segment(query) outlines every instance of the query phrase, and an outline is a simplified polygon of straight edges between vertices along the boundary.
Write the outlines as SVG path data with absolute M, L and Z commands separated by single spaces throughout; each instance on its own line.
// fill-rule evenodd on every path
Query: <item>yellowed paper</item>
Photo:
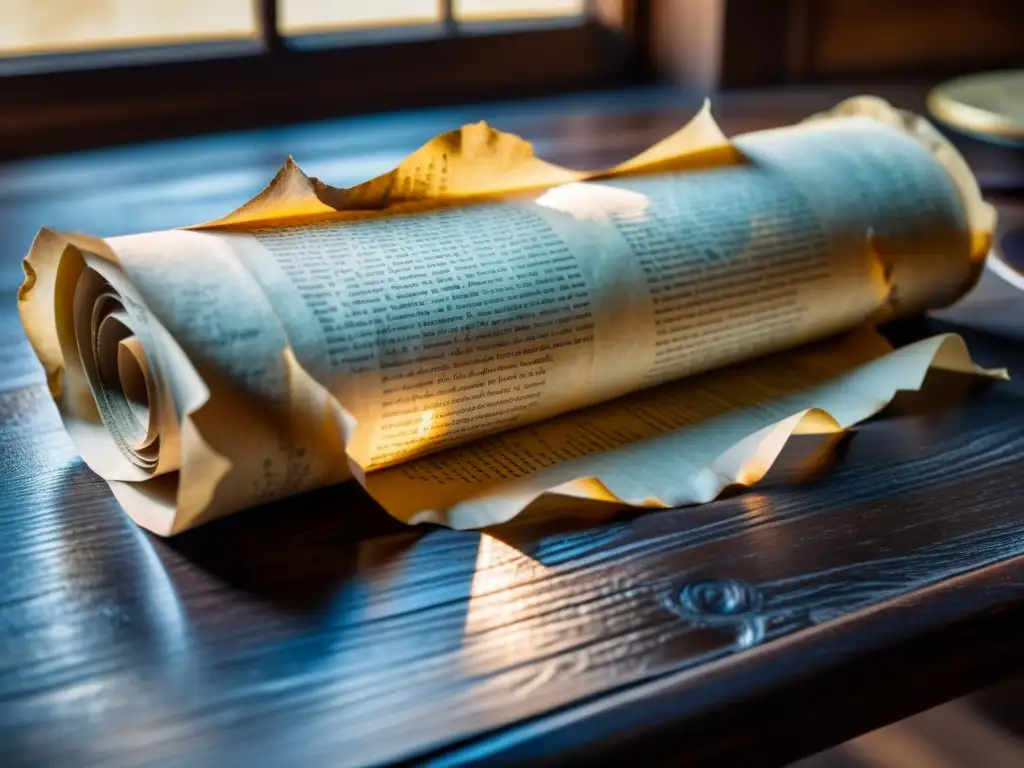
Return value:
M 370 472 L 497 431 L 537 421 L 636 390 L 825 337 L 866 321 L 908 287 L 892 282 L 876 252 L 881 248 L 895 265 L 922 252 L 945 269 L 928 272 L 961 283 L 969 265 L 969 238 L 957 193 L 933 158 L 899 133 L 860 119 L 826 131 L 772 132 L 734 139 L 747 163 L 559 185 L 538 195 L 383 218 L 291 226 L 220 236 L 261 284 L 292 342 L 297 361 L 338 400 L 355 424 L 344 445 L 359 472 Z
M 211 236 L 185 231 L 172 231 L 105 241 L 79 236 L 41 235 L 26 264 L 34 282 L 20 299 L 24 319 L 50 315 L 47 323 L 31 323 L 30 340 L 43 362 L 68 431 L 88 465 L 107 480 L 123 505 L 142 526 L 166 535 L 229 512 L 349 477 L 339 431 L 332 423 L 337 404 L 296 365 L 286 337 L 257 285 L 246 275 L 224 244 Z M 104 361 L 119 374 L 136 369 L 144 359 L 151 385 L 134 390 L 139 400 L 130 404 L 121 377 L 103 374 Z M 146 353 L 128 365 L 124 356 L 139 344 Z
M 270 183 L 257 196 L 226 216 L 196 228 L 213 226 L 246 225 L 275 220 L 313 217 L 334 212 L 335 208 L 321 201 L 317 193 L 318 182 L 305 174 L 290 156 Z
M 979 276 L 992 245 L 996 222 L 995 208 L 983 200 L 978 183 L 965 160 L 951 143 L 923 117 L 909 111 L 895 108 L 883 99 L 869 96 L 859 96 L 843 101 L 829 112 L 811 116 L 805 124 L 816 127 L 824 127 L 837 124 L 835 118 L 865 117 L 898 130 L 914 139 L 934 157 L 944 169 L 958 191 L 965 212 L 970 239 L 970 266 L 962 282 L 943 285 L 941 275 L 925 281 L 920 278 L 931 266 L 921 260 L 905 260 L 901 269 L 914 272 L 907 281 L 907 292 L 922 294 L 907 297 L 909 303 L 906 308 L 893 307 L 894 314 L 907 311 L 920 311 L 925 306 L 945 306 L 953 302 L 972 286 Z M 936 270 L 936 276 L 945 271 L 944 266 Z
M 594 174 L 594 177 L 675 170 L 698 165 L 723 165 L 742 161 L 742 156 L 738 153 L 713 119 L 709 100 L 705 102 L 697 115 L 684 127 L 641 153 L 603 173 Z
M 711 501 L 728 485 L 752 485 L 766 474 L 791 434 L 821 434 L 841 431 L 881 411 L 899 391 L 919 389 L 929 368 L 1004 377 L 1006 372 L 976 369 L 958 336 L 939 336 L 893 351 L 877 333 L 865 328 L 832 340 L 624 396 L 618 399 L 367 475 L 367 488 L 387 509 L 406 522 L 435 522 L 458 528 L 474 528 L 509 520 L 543 494 L 569 495 L 642 507 L 663 508 Z
M 576 181 L 674 167 L 692 156 L 704 164 L 736 162 L 731 146 L 712 118 L 708 102 L 695 117 L 677 132 L 633 158 L 606 171 L 584 172 L 560 167 L 537 158 L 530 144 L 518 136 L 498 130 L 482 121 L 439 135 L 412 153 L 394 169 L 352 188 L 338 188 L 306 175 L 290 156 L 266 188 L 251 200 L 225 217 L 197 226 L 192 229 L 257 226 L 287 220 L 329 217 L 333 213 L 414 209 L 452 201 L 461 202 L 550 187 Z
M 919 380 L 933 359 L 946 360 L 952 340 L 885 355 L 863 334 L 840 355 L 760 360 L 745 369 L 668 383 L 806 344 L 895 313 L 917 311 L 951 300 L 975 275 L 976 226 L 964 188 L 936 151 L 912 131 L 868 117 L 837 118 L 725 140 L 706 107 L 684 129 L 637 157 L 600 174 L 583 174 L 543 162 L 524 141 L 479 123 L 438 137 L 387 174 L 347 190 L 327 186 L 288 163 L 263 193 L 225 218 L 197 228 L 103 240 L 43 232 L 28 257 L 19 307 L 75 445 L 141 525 L 167 535 L 236 510 L 355 476 L 392 512 L 409 521 L 436 520 L 461 527 L 503 520 L 546 491 L 658 506 L 712 499 L 725 483 L 756 481 L 790 432 L 815 425 L 842 429 L 876 411 L 905 383 Z M 477 463 L 472 487 L 432 480 L 421 468 L 484 455 L 480 437 L 538 451 L 523 435 L 535 434 L 561 452 L 532 469 L 521 453 L 505 456 L 519 469 Z M 622 467 L 639 457 L 658 471 L 627 487 Z M 690 403 L 685 413 L 650 404 L 656 393 Z

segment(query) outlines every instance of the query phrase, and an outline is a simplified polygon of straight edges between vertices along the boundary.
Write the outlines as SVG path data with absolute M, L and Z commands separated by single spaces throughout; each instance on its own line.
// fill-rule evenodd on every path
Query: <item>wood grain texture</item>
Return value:
M 38 376 L 12 309 L 20 253 L 39 223 L 106 234 L 181 224 L 218 215 L 255 189 L 287 150 L 317 173 L 342 183 L 377 173 L 432 133 L 475 112 L 467 109 L 359 120 L 21 163 L 0 170 L 0 474 L 0 737 L 4 765 L 278 764 L 360 764 L 431 758 L 445 765 L 491 760 L 574 763 L 631 756 L 642 745 L 666 758 L 773 764 L 970 689 L 1024 664 L 1018 635 L 1024 621 L 1024 351 L 980 334 L 966 334 L 980 363 L 1008 365 L 1019 377 L 961 400 L 955 380 L 932 380 L 941 407 L 924 408 L 909 396 L 841 442 L 827 460 L 803 443 L 762 487 L 706 506 L 640 515 L 597 505 L 554 504 L 484 533 L 401 527 L 351 483 L 256 509 L 164 541 L 137 530 L 120 511 L 104 484 L 78 460 Z M 541 154 L 572 164 L 598 166 L 634 152 L 677 122 L 686 107 L 660 106 L 666 91 L 475 111 L 539 140 Z M 735 99 L 724 111 L 729 129 L 790 120 L 835 100 L 836 94 L 780 92 Z M 914 321 L 889 330 L 901 341 L 936 330 L 936 324 Z

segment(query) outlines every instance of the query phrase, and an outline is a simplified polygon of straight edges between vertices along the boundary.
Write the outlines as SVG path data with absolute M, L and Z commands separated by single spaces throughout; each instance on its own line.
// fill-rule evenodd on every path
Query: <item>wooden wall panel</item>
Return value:
M 693 88 L 703 90 L 876 77 L 941 76 L 992 68 L 1024 65 L 1024 0 L 773 0 L 652 0 L 651 47 L 661 73 Z
M 884 73 L 939 72 L 1000 66 L 1024 61 L 1024 1 L 1012 0 L 817 0 L 809 4 L 811 18 L 808 27 L 808 74 L 819 77 Z

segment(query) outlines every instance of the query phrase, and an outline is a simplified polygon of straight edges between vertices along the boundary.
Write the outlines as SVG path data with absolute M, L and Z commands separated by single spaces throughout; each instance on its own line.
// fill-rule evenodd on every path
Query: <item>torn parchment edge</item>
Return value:
M 664 171 L 688 160 L 720 163 L 725 160 L 738 161 L 731 142 L 723 133 L 712 116 L 710 100 L 706 100 L 698 112 L 684 127 L 626 161 L 607 169 L 586 172 L 565 168 L 538 158 L 531 143 L 514 134 L 501 131 L 483 122 L 473 123 L 438 135 L 403 159 L 395 168 L 367 181 L 349 188 L 334 187 L 314 177 L 308 176 L 290 156 L 264 189 L 249 201 L 225 216 L 190 228 L 199 229 L 270 226 L 285 220 L 316 218 L 338 213 L 381 212 L 439 203 L 458 204 L 484 197 L 507 195 L 542 189 L 570 182 L 610 178 L 623 175 Z M 475 175 L 484 179 L 484 183 L 460 185 L 458 192 L 442 191 L 416 184 L 406 184 L 418 161 L 439 154 L 450 155 L 455 148 L 465 165 L 473 167 Z
M 1009 378 L 1005 369 L 983 369 L 974 363 L 962 338 L 954 334 L 943 334 L 894 350 L 839 377 L 855 375 L 869 366 L 891 362 L 893 354 L 907 359 L 903 380 L 894 384 L 883 394 L 873 398 L 865 397 L 865 406 L 854 415 L 842 421 L 836 418 L 825 405 L 811 402 L 805 407 L 738 440 L 690 476 L 677 478 L 673 484 L 677 492 L 669 499 L 650 494 L 640 499 L 617 495 L 602 474 L 580 476 L 548 488 L 540 488 L 504 503 L 490 503 L 486 511 L 471 498 L 458 502 L 446 509 L 425 509 L 406 521 L 412 524 L 435 523 L 458 529 L 472 529 L 506 522 L 524 511 L 541 497 L 548 495 L 567 496 L 637 508 L 664 509 L 706 503 L 714 500 L 728 487 L 750 487 L 760 481 L 772 467 L 793 434 L 814 435 L 838 434 L 877 414 L 890 404 L 899 392 L 920 390 L 930 370 L 942 370 L 1004 380 Z M 606 453 L 603 459 L 627 463 L 636 460 L 628 454 L 644 443 L 672 440 L 672 432 L 666 432 Z M 618 475 L 622 469 L 610 471 Z

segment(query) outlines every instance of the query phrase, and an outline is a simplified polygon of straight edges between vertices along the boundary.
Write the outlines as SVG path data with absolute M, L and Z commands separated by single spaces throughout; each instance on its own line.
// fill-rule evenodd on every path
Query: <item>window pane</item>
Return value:
M 254 0 L 0 0 L 0 56 L 173 43 L 189 41 L 245 37 L 254 37 L 257 32 Z
M 358 27 L 438 22 L 441 17 L 441 0 L 278 0 L 280 11 L 280 27 L 284 34 L 303 33 Z
M 456 20 L 490 20 L 508 18 L 539 17 L 582 15 L 585 10 L 586 0 L 454 0 L 454 8 Z

